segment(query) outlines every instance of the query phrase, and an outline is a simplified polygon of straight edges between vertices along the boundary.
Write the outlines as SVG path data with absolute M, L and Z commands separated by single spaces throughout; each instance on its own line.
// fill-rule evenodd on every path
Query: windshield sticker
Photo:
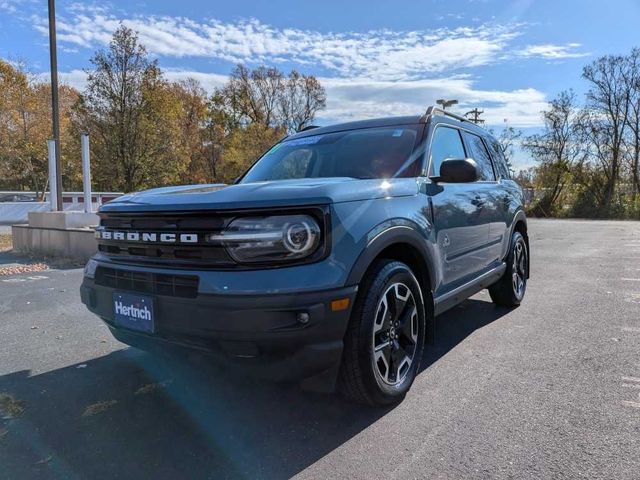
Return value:
M 394 129 L 392 136 L 395 137 L 401 137 L 403 132 L 403 130 L 399 129 L 395 130 Z
M 292 146 L 305 145 L 309 145 L 317 143 L 322 137 L 321 135 L 315 135 L 317 136 L 303 137 L 305 138 L 296 139 L 284 142 L 283 144 L 290 147 Z

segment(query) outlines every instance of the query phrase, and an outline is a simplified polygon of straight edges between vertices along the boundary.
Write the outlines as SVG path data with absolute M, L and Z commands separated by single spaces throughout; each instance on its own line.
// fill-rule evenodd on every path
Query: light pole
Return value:
M 443 110 L 454 105 L 458 104 L 458 100 L 454 99 L 448 100 L 442 99 L 438 99 L 437 101 L 436 99 L 436 104 L 441 105 Z
M 55 143 L 55 189 L 57 201 L 57 207 L 58 211 L 63 211 L 62 196 L 62 178 L 60 164 L 60 136 L 59 113 L 58 90 L 57 59 L 56 33 L 55 20 L 55 0 L 48 0 L 49 28 L 50 56 L 51 82 L 52 118 L 52 129 L 53 139 Z

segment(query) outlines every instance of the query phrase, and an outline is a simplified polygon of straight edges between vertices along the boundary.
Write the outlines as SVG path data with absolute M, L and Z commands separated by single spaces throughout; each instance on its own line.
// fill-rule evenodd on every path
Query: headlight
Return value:
M 321 230 L 316 220 L 308 215 L 284 215 L 278 216 L 237 218 L 221 233 L 206 236 L 209 242 L 221 244 L 225 246 L 230 256 L 239 263 L 253 263 L 283 260 L 298 260 L 309 256 L 317 250 L 321 240 Z

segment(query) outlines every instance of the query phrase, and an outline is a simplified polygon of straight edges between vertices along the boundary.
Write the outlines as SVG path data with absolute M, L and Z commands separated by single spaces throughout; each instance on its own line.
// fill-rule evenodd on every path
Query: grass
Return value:
M 86 407 L 82 415 L 84 417 L 88 417 L 96 415 L 104 412 L 108 410 L 113 406 L 118 403 L 117 400 L 109 400 L 107 401 L 103 401 L 90 405 Z

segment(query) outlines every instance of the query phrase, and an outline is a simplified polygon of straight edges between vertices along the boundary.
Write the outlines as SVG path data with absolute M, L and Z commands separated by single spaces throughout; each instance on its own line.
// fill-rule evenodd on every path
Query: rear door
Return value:
M 432 205 L 434 226 L 442 273 L 442 285 L 436 287 L 436 294 L 444 293 L 464 283 L 478 274 L 486 265 L 485 249 L 488 241 L 489 229 L 488 217 L 484 212 L 484 202 L 479 191 L 480 183 L 449 183 L 439 182 L 428 186 L 427 193 L 430 197 Z M 447 124 L 435 125 L 431 138 L 429 154 L 429 176 L 438 176 L 440 165 L 447 158 L 465 158 L 470 156 L 465 149 L 460 130 Z
M 476 184 L 476 200 L 482 204 L 483 223 L 488 226 L 487 242 L 482 252 L 485 266 L 488 266 L 500 258 L 502 249 L 502 241 L 504 234 L 504 217 L 501 207 L 500 191 L 495 170 L 488 148 L 483 138 L 469 131 L 464 131 L 463 136 L 469 157 L 476 161 L 479 167 L 481 177 Z

